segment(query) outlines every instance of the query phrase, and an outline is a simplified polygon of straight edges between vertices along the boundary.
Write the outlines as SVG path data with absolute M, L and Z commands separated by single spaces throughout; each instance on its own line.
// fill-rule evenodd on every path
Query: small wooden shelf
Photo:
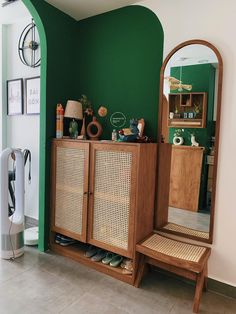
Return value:
M 184 126 L 190 128 L 194 128 L 201 127 L 202 123 L 202 120 L 200 119 L 183 119 L 179 118 L 181 119 L 169 119 L 169 127 L 177 127 Z
M 103 263 L 99 262 L 94 262 L 89 258 L 85 257 L 85 252 L 87 247 L 85 244 L 81 243 L 65 247 L 55 243 L 51 243 L 51 247 L 52 251 L 64 256 L 68 257 L 81 263 L 86 266 L 90 267 L 103 273 L 111 276 L 116 278 L 117 279 L 127 283 L 133 285 L 134 281 L 134 275 L 128 275 L 123 273 L 123 269 L 120 267 L 112 267 L 108 265 L 104 265 Z
M 168 127 L 177 127 L 200 128 L 205 128 L 206 124 L 207 99 L 207 92 L 196 92 L 194 93 L 177 93 L 169 94 L 169 100 L 168 105 L 169 103 L 168 114 Z M 175 115 L 171 120 L 170 115 Z

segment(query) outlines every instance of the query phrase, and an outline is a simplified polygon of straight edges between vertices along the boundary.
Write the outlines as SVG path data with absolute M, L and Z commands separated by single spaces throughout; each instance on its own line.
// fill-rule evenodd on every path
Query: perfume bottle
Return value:
M 117 141 L 117 131 L 114 129 L 113 128 L 112 135 L 112 141 Z

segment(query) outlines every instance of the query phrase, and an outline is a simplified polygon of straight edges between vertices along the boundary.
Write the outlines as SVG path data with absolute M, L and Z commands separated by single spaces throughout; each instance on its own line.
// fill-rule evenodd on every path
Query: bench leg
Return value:
M 208 268 L 206 263 L 205 270 L 204 285 L 203 290 L 206 291 L 208 290 Z
M 197 275 L 197 277 L 195 293 L 193 305 L 193 311 L 194 313 L 198 313 L 200 304 L 201 297 L 204 284 L 206 270 L 204 269 L 207 267 L 205 267 L 202 272 Z
M 138 288 L 143 277 L 145 272 L 146 264 L 145 260 L 145 256 L 141 254 L 139 263 L 138 268 L 137 274 L 134 284 L 134 286 Z

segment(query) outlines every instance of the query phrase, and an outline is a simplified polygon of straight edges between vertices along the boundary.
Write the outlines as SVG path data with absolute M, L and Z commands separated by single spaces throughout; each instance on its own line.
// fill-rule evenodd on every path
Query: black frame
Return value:
M 35 77 L 26 78 L 25 81 L 25 114 L 28 115 L 39 115 L 40 113 L 40 99 L 41 101 L 40 92 L 40 76 L 37 76 Z M 35 80 L 35 79 L 39 79 L 39 112 L 32 112 L 28 113 L 28 98 L 27 91 L 28 81 Z
M 16 115 L 22 115 L 23 113 L 23 99 L 24 101 L 23 92 L 23 79 L 21 78 L 19 79 L 7 80 L 7 115 L 11 116 Z M 20 85 L 20 93 L 21 93 L 20 97 L 21 105 L 20 103 L 20 107 L 19 109 L 21 110 L 11 113 L 9 113 L 9 105 L 10 107 L 9 98 L 9 94 L 10 84 L 13 82 L 17 82 L 15 81 L 19 81 Z

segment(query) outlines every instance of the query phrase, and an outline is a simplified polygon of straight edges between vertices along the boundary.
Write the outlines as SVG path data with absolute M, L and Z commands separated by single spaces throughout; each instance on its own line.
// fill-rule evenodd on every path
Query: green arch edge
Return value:
M 39 240 L 38 247 L 40 251 L 44 251 L 49 247 L 45 238 L 46 231 L 44 226 L 46 226 L 45 221 L 47 221 L 45 209 L 45 205 L 46 195 L 45 191 L 46 171 L 46 93 L 47 55 L 47 42 L 45 30 L 43 23 L 35 7 L 30 0 L 22 0 L 22 1 L 29 11 L 35 22 L 39 32 L 41 49 L 41 58 L 40 81 L 41 87 L 40 100 L 41 98 L 40 107 L 40 143 L 39 170 L 39 207 Z

